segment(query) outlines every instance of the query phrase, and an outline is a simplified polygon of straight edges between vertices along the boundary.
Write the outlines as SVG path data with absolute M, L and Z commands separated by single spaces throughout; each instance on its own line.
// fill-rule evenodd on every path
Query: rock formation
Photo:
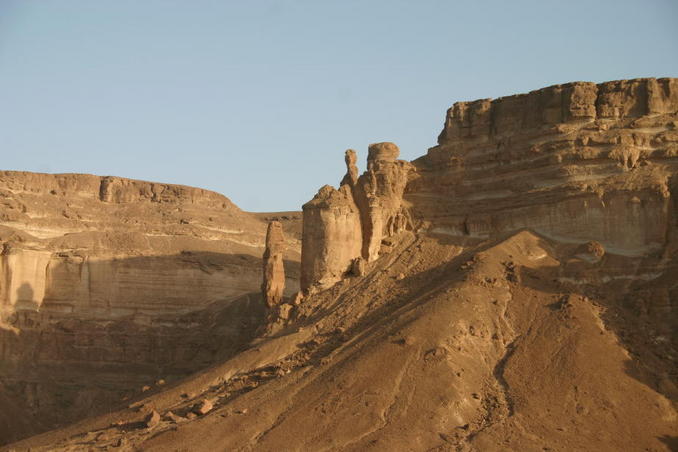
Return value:
M 250 338 L 266 316 L 257 296 L 261 289 L 261 257 L 265 244 L 266 223 L 256 216 L 242 211 L 223 195 L 196 188 L 109 177 L 69 174 L 46 174 L 0 171 L 0 362 L 0 386 L 11 398 L 22 419 L 8 417 L 7 429 L 0 428 L 0 444 L 25 432 L 23 424 L 32 425 L 35 433 L 100 411 L 136 393 L 138 389 L 161 378 L 174 380 L 226 356 Z M 286 252 L 288 297 L 298 290 L 299 241 L 293 236 Z
M 382 238 L 390 236 L 410 226 L 407 221 L 407 215 L 402 208 L 402 198 L 411 165 L 407 161 L 397 160 L 400 151 L 394 143 L 378 143 L 370 145 L 368 149 L 367 171 L 350 187 L 361 213 L 362 227 L 362 257 L 368 261 L 377 259 Z
M 360 215 L 348 185 L 343 185 L 337 190 L 327 184 L 320 189 L 315 197 L 303 206 L 302 259 L 301 289 L 306 291 L 315 283 L 325 288 L 340 279 L 352 260 L 361 254 L 362 242 L 362 235 Z
M 283 298 L 285 283 L 285 275 L 283 258 L 285 249 L 285 241 L 281 223 L 277 221 L 273 221 L 268 224 L 266 239 L 266 248 L 263 257 L 263 274 L 262 293 L 266 304 L 270 309 L 281 303 Z
M 427 154 L 411 163 L 398 160 L 398 147 L 389 142 L 370 145 L 367 171 L 358 177 L 355 151 L 346 151 L 347 172 L 338 191 L 326 185 L 304 208 L 304 239 L 302 249 L 302 289 L 327 287 L 340 279 L 358 255 L 370 262 L 378 258 L 383 238 L 411 228 L 415 220 L 430 231 L 449 236 L 483 238 L 527 228 L 554 239 L 583 243 L 593 239 L 609 250 L 633 256 L 664 248 L 670 228 L 671 179 L 678 170 L 678 79 L 639 79 L 598 84 L 583 82 L 558 85 L 515 96 L 456 103 L 449 110 L 437 144 Z
M 301 288 L 306 290 L 315 285 L 320 288 L 327 287 L 340 279 L 351 267 L 354 260 L 360 256 L 368 262 L 378 257 L 382 239 L 412 227 L 411 218 L 401 203 L 411 164 L 397 159 L 400 150 L 394 143 L 379 143 L 368 146 L 368 170 L 358 178 L 355 150 L 347 150 L 345 157 L 347 171 L 338 190 L 330 186 L 323 186 L 314 199 L 303 206 L 304 216 L 303 227 Z
M 439 143 L 414 163 L 417 169 L 408 183 L 405 198 L 413 207 L 413 213 L 437 231 L 447 235 L 485 238 L 505 232 L 528 228 L 552 238 L 580 243 L 596 240 L 609 250 L 636 255 L 661 248 L 666 242 L 670 196 L 669 179 L 678 170 L 678 79 L 639 79 L 598 84 L 578 82 L 550 87 L 524 94 L 496 99 L 456 103 L 448 112 Z

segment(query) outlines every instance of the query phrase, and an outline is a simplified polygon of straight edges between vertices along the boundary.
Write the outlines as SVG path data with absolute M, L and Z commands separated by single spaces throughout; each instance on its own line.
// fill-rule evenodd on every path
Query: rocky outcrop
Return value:
M 0 173 L 0 363 L 0 387 L 4 387 L 35 432 L 99 412 L 137 393 L 139 388 L 159 379 L 175 380 L 230 354 L 251 338 L 266 316 L 259 295 L 261 288 L 261 257 L 265 247 L 266 222 L 238 208 L 225 196 L 202 189 L 119 178 L 72 174 L 44 174 L 4 171 Z M 298 290 L 299 243 L 293 231 L 285 246 L 287 296 Z M 0 443 L 17 436 L 2 433 L 24 431 L 15 422 L 0 429 Z
M 414 163 L 417 169 L 409 180 L 405 198 L 412 206 L 412 212 L 432 230 L 446 235 L 484 238 L 525 228 L 561 241 L 581 243 L 596 239 L 610 252 L 638 255 L 663 248 L 668 233 L 670 200 L 668 180 L 678 169 L 678 79 L 639 79 L 598 84 L 579 82 L 549 87 L 525 94 L 496 99 L 456 103 L 448 112 L 439 143 Z
M 337 449 L 430 450 L 542 450 L 565 447 L 574 450 L 658 450 L 667 448 L 675 431 L 675 346 L 678 252 L 678 110 L 675 79 L 646 79 L 599 84 L 581 83 L 554 86 L 523 95 L 454 104 L 437 145 L 411 164 L 398 161 L 397 146 L 387 143 L 370 146 L 367 171 L 359 176 L 355 151 L 346 152 L 347 173 L 338 189 L 325 185 L 303 209 L 302 293 L 270 310 L 266 334 L 230 360 L 149 396 L 142 402 L 184 425 L 161 422 L 151 431 L 120 429 L 120 416 L 139 421 L 139 412 L 119 411 L 16 447 L 60 449 L 120 446 L 123 437 L 129 447 L 164 451 L 180 442 L 203 450 L 312 449 L 321 443 Z M 52 408 L 75 401 L 83 413 L 93 397 L 104 407 L 103 389 L 84 386 L 74 370 L 90 363 L 100 387 L 116 387 L 126 369 L 135 368 L 139 386 L 160 370 L 182 374 L 169 364 L 207 362 L 230 341 L 223 338 L 261 303 L 232 306 L 230 310 L 191 311 L 177 318 L 175 303 L 167 303 L 168 317 L 151 310 L 146 322 L 117 320 L 88 323 L 50 307 L 61 281 L 77 280 L 78 312 L 90 313 L 107 306 L 133 305 L 133 297 L 118 297 L 118 290 L 143 264 L 121 271 L 108 291 L 92 269 L 93 253 L 80 251 L 133 245 L 133 250 L 158 250 L 157 234 L 171 230 L 161 221 L 150 234 L 133 235 L 125 222 L 121 235 L 92 237 L 85 248 L 68 234 L 41 246 L 22 231 L 0 229 L 11 290 L 8 305 L 20 307 L 2 331 L 2 382 L 10 393 Z M 187 216 L 188 203 L 178 203 L 163 211 L 167 221 L 182 220 L 179 231 L 204 235 L 202 208 Z M 139 203 L 151 212 L 157 203 L 138 201 L 111 202 L 96 199 L 96 207 L 119 213 Z M 17 216 L 35 214 L 35 203 L 6 203 Z M 189 270 L 171 275 L 202 294 L 204 280 L 186 280 Z M 190 251 L 185 258 L 205 272 L 218 272 L 209 260 L 195 259 Z M 32 294 L 22 289 L 24 281 L 37 280 L 45 273 L 45 283 Z M 313 290 L 329 286 L 349 273 L 351 280 L 323 292 Z M 73 199 L 66 214 L 86 214 Z M 56 261 L 74 260 L 58 274 Z M 208 399 L 214 406 L 198 409 Z
M 362 243 L 362 235 L 360 214 L 348 185 L 343 185 L 337 190 L 327 184 L 320 189 L 315 197 L 303 206 L 302 258 L 301 289 L 305 291 L 315 284 L 325 288 L 340 279 L 354 258 L 361 255 Z
M 306 290 L 315 285 L 321 288 L 327 287 L 342 278 L 345 273 L 351 269 L 355 259 L 361 257 L 367 261 L 373 261 L 378 257 L 382 239 L 411 227 L 411 221 L 406 209 L 402 207 L 402 198 L 411 164 L 397 159 L 400 150 L 394 143 L 377 143 L 369 146 L 366 172 L 358 177 L 355 151 L 347 150 L 345 156 L 347 171 L 338 190 L 325 185 L 312 200 L 303 206 L 304 215 L 303 226 L 301 289 Z
M 32 193 L 36 195 L 47 194 L 64 198 L 76 196 L 86 199 L 98 199 L 103 202 L 114 203 L 129 203 L 143 201 L 176 203 L 183 202 L 201 205 L 207 207 L 216 207 L 240 210 L 228 198 L 218 193 L 203 189 L 188 186 L 150 182 L 111 176 L 100 176 L 85 174 L 49 174 L 14 171 L 0 171 L 0 187 L 4 190 L 14 193 Z
M 634 79 L 599 84 L 579 82 L 557 85 L 520 95 L 457 103 L 449 110 L 437 144 L 424 156 L 411 163 L 398 160 L 398 147 L 391 143 L 380 143 L 369 146 L 367 171 L 358 177 L 355 151 L 346 151 L 347 172 L 338 191 L 326 185 L 304 208 L 304 242 L 302 246 L 302 290 L 315 284 L 325 288 L 340 279 L 357 256 L 372 262 L 379 256 L 383 239 L 413 226 L 414 221 L 432 232 L 452 236 L 483 238 L 527 228 L 559 241 L 581 243 L 595 240 L 610 252 L 636 256 L 663 248 L 671 232 L 670 178 L 678 172 L 678 79 Z
M 397 160 L 400 151 L 394 143 L 378 143 L 370 145 L 368 149 L 367 170 L 351 187 L 352 192 L 361 213 L 362 227 L 362 257 L 368 261 L 374 261 L 378 256 L 382 238 L 390 236 L 403 230 L 410 226 L 407 211 L 402 208 L 402 197 L 408 178 L 410 165 L 407 161 Z M 348 170 L 350 175 L 350 166 Z
M 503 97 L 495 100 L 487 99 L 456 103 L 448 110 L 444 128 L 438 139 L 439 145 L 460 144 L 468 145 L 473 142 L 495 141 L 497 137 L 521 135 L 537 129 L 547 130 L 556 125 L 568 123 L 585 123 L 597 120 L 619 120 L 666 114 L 675 114 L 678 101 L 678 79 L 642 79 L 615 81 L 598 84 L 587 82 L 577 82 L 543 88 L 529 93 Z M 436 155 L 443 153 L 442 148 L 434 148 L 428 153 Z M 559 131 L 551 129 L 551 134 Z
M 285 275 L 283 258 L 285 247 L 285 241 L 281 223 L 277 221 L 271 221 L 268 226 L 266 238 L 266 248 L 263 257 L 263 275 L 262 292 L 264 300 L 267 306 L 271 308 L 281 303 L 283 298 L 285 283 Z

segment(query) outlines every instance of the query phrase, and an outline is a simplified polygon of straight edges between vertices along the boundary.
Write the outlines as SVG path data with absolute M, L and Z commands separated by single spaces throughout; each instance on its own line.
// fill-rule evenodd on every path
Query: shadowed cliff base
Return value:
M 7 427 L 1 430 L 0 442 L 7 443 L 90 416 L 112 411 L 128 404 L 144 390 L 154 392 L 184 377 L 232 356 L 251 340 L 264 321 L 266 312 L 260 292 L 245 293 L 249 287 L 260 283 L 260 260 L 248 255 L 226 255 L 218 253 L 187 252 L 174 256 L 146 256 L 108 260 L 89 260 L 83 273 L 83 259 L 53 261 L 49 269 L 48 284 L 40 300 L 30 284 L 24 281 L 16 290 L 15 304 L 6 306 L 0 337 L 2 356 L 0 379 L 4 387 L 3 393 L 13 395 L 11 404 L 24 416 L 13 416 L 3 420 Z M 163 289 L 149 283 L 140 284 L 141 275 L 150 276 L 152 268 L 172 285 Z M 222 286 L 239 278 L 243 295 L 219 296 Z M 298 275 L 298 262 L 286 261 L 285 266 L 290 275 Z M 256 278 L 256 283 L 241 279 L 251 274 Z M 88 274 L 83 286 L 80 282 L 83 274 Z
M 262 339 L 226 361 L 141 400 L 130 408 L 11 446 L 21 450 L 41 444 L 55 450 L 120 444 L 149 451 L 183 447 L 192 450 L 269 450 L 282 444 L 294 449 L 325 447 L 341 450 L 397 449 L 433 450 L 536 450 L 546 448 L 569 450 L 620 450 L 629 445 L 660 448 L 671 436 L 674 426 L 670 394 L 656 384 L 665 369 L 640 354 L 669 351 L 649 347 L 655 334 L 638 326 L 636 315 L 625 307 L 623 299 L 643 289 L 645 270 L 661 263 L 611 254 L 595 263 L 580 253 L 579 246 L 562 244 L 525 231 L 486 241 L 405 232 L 398 236 L 395 248 L 367 267 L 365 276 L 349 276 L 331 288 L 305 298 L 292 315 L 292 325 L 271 337 Z M 655 327 L 675 327 L 675 320 L 648 303 L 649 311 L 658 310 L 646 319 Z M 571 282 L 583 273 L 590 279 L 613 277 L 594 285 Z M 160 421 L 151 427 L 142 422 L 151 411 L 159 413 Z M 636 340 L 626 343 L 621 331 L 636 330 Z M 195 414 L 205 399 L 212 405 L 206 414 Z M 672 262 L 661 270 L 675 276 L 676 268 Z

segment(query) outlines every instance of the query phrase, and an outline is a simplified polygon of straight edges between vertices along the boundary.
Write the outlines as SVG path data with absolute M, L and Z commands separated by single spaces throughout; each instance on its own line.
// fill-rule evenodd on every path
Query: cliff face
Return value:
M 415 162 L 417 173 L 408 183 L 406 198 L 417 216 L 441 233 L 460 236 L 488 237 L 504 232 L 527 228 L 558 240 L 581 242 L 593 239 L 618 253 L 638 255 L 663 248 L 670 228 L 671 182 L 678 167 L 678 79 L 641 79 L 597 84 L 580 82 L 549 87 L 526 94 L 496 99 L 457 103 L 448 112 L 438 145 Z
M 611 251 L 637 257 L 666 247 L 673 224 L 676 173 L 678 168 L 678 79 L 639 79 L 598 84 L 581 82 L 553 86 L 521 95 L 457 103 L 449 110 L 437 145 L 412 163 L 397 160 L 398 148 L 390 142 L 370 146 L 367 171 L 358 178 L 354 151 L 347 151 L 347 173 L 338 191 L 326 185 L 304 208 L 304 256 L 302 268 L 302 289 L 307 289 L 315 284 L 325 288 L 340 279 L 357 256 L 371 262 L 379 255 L 382 239 L 413 226 L 448 236 L 486 238 L 526 228 L 560 241 L 580 244 L 594 239 Z
M 281 443 L 303 448 L 322 440 L 338 449 L 405 448 L 428 450 L 551 450 L 545 443 L 574 450 L 614 450 L 651 444 L 659 450 L 676 442 L 674 435 L 652 431 L 656 426 L 675 435 L 675 402 L 678 391 L 670 376 L 675 374 L 675 332 L 678 296 L 678 79 L 637 79 L 596 84 L 579 82 L 549 87 L 521 95 L 459 103 L 450 108 L 436 146 L 411 164 L 397 160 L 397 147 L 389 142 L 370 146 L 367 171 L 359 178 L 354 151 L 346 151 L 347 172 L 338 190 L 326 185 L 304 208 L 302 289 L 310 291 L 298 317 L 314 319 L 314 329 L 340 332 L 340 337 L 319 346 L 333 350 L 320 359 L 320 370 L 331 383 L 316 376 L 309 381 L 320 382 L 315 399 L 309 383 L 284 401 L 274 424 L 263 422 L 266 434 L 235 444 L 266 448 Z M 299 431 L 309 412 L 326 414 L 310 436 Z M 368 266 L 354 272 L 356 258 Z M 314 295 L 312 288 L 332 288 Z M 355 416 L 364 404 L 368 412 Z M 508 287 L 503 296 L 494 290 Z
M 353 259 L 360 256 L 362 245 L 362 238 L 360 214 L 348 187 L 344 185 L 337 190 L 330 186 L 323 186 L 314 198 L 303 206 L 302 260 L 301 287 L 305 290 L 315 284 L 326 287 L 339 280 L 347 269 Z
M 603 254 L 626 260 L 620 275 L 618 267 L 590 274 L 575 272 L 562 278 L 574 284 L 603 284 L 627 280 L 623 305 L 633 304 L 654 331 L 671 332 L 678 298 L 678 288 L 658 282 L 675 276 L 678 246 L 678 79 L 637 79 L 596 84 L 581 82 L 553 86 L 517 96 L 457 103 L 449 110 L 437 144 L 424 156 L 410 163 L 397 161 L 397 147 L 391 143 L 370 146 L 367 171 L 358 178 L 353 150 L 346 153 L 348 171 L 338 191 L 326 185 L 304 208 L 304 235 L 302 267 L 302 290 L 315 286 L 326 288 L 351 274 L 351 264 L 357 257 L 369 262 L 388 252 L 400 241 L 401 231 L 411 230 L 453 243 L 472 245 L 527 229 L 562 246 L 578 246 L 578 257 L 599 263 Z
M 103 411 L 160 379 L 169 381 L 188 374 L 232 353 L 250 338 L 265 316 L 261 296 L 261 256 L 264 250 L 266 223 L 243 211 L 221 194 L 195 188 L 110 177 L 70 174 L 56 175 L 0 171 L 0 371 L 0 383 L 38 430 L 61 425 L 79 417 Z M 286 255 L 288 296 L 298 288 L 299 239 L 291 237 Z M 26 434 L 26 430 L 10 424 L 0 439 L 6 441 Z

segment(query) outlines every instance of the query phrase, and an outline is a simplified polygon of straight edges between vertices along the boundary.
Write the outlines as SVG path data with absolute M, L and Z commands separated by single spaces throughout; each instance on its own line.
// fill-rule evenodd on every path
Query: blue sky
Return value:
M 600 81 L 640 77 L 678 77 L 678 4 L 675 0 L 557 1 L 355 1 L 59 0 L 0 0 L 0 168 L 44 172 L 81 172 L 191 185 L 219 191 L 248 211 L 298 210 L 323 184 L 337 184 L 344 172 L 343 153 L 346 148 L 357 149 L 362 170 L 369 142 L 394 141 L 400 146 L 402 158 L 414 159 L 434 145 L 448 107 L 456 101 L 510 95 L 573 80 Z

